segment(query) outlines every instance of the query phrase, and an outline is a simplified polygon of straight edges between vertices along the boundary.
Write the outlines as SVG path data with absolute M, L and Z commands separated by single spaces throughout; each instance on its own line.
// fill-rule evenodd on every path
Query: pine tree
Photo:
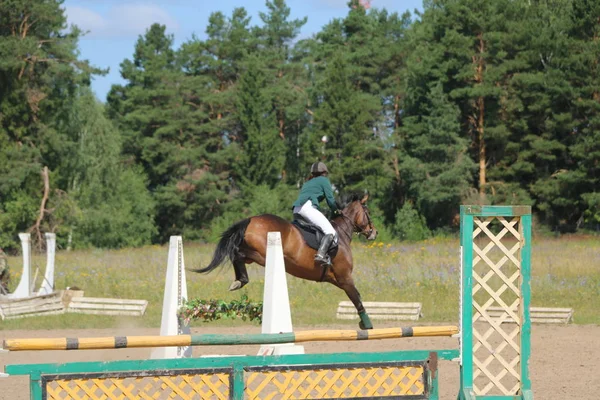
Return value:
M 535 59 L 537 67 L 536 80 L 530 79 L 525 82 L 535 89 L 536 105 L 528 121 L 531 133 L 527 142 L 531 147 L 519 157 L 527 157 L 535 173 L 535 179 L 532 188 L 540 214 L 541 220 L 549 224 L 552 229 L 572 232 L 587 222 L 592 226 L 597 225 L 600 215 L 598 191 L 600 187 L 598 161 L 600 153 L 599 139 L 600 105 L 598 65 L 600 54 L 598 18 L 600 7 L 595 2 L 577 1 L 566 3 L 541 2 L 530 10 L 531 17 L 541 29 L 542 35 L 532 33 L 532 47 L 539 56 Z
M 350 11 L 345 19 L 331 21 L 316 37 L 321 42 L 315 52 L 314 58 L 316 79 L 313 97 L 316 108 L 314 116 L 315 130 L 315 141 L 325 137 L 328 141 L 321 145 L 321 157 L 327 162 L 332 164 L 332 180 L 343 188 L 351 190 L 368 190 L 375 193 L 381 191 L 384 186 L 386 171 L 382 168 L 383 144 L 378 133 L 378 126 L 384 118 L 381 111 L 379 78 L 373 65 L 374 46 L 378 23 L 378 17 L 368 15 L 363 7 L 353 0 L 349 5 Z
M 290 9 L 283 0 L 266 1 L 268 13 L 260 12 L 259 16 L 264 24 L 255 30 L 258 46 L 258 53 L 264 61 L 266 84 L 266 95 L 272 104 L 276 119 L 276 124 L 280 138 L 285 143 L 286 161 L 283 171 L 284 181 L 296 183 L 305 175 L 304 166 L 298 154 L 302 143 L 307 135 L 306 128 L 309 116 L 306 111 L 308 103 L 308 94 L 306 90 L 308 83 L 307 72 L 299 57 L 294 57 L 293 45 L 299 34 L 302 27 L 306 22 L 308 18 L 289 20 Z
M 344 53 L 340 52 L 331 58 L 325 73 L 325 77 L 322 83 L 321 100 L 315 113 L 315 121 L 318 135 L 325 138 L 321 151 L 321 156 L 330 166 L 333 181 L 350 190 L 361 189 L 373 190 L 369 175 L 376 174 L 380 171 L 380 144 L 374 138 L 372 127 L 374 120 L 374 115 L 378 108 L 376 100 L 370 95 L 362 92 L 353 87 Z
M 183 68 L 191 68 L 190 59 L 180 55 L 172 49 L 173 36 L 166 35 L 164 26 L 154 24 L 137 42 L 133 60 L 125 60 L 122 64 L 122 75 L 129 81 L 127 85 L 113 87 L 109 96 L 110 114 L 124 133 L 124 152 L 140 164 L 148 178 L 148 188 L 152 192 L 156 206 L 156 222 L 159 232 L 159 241 L 166 241 L 170 235 L 185 233 L 190 238 L 202 236 L 202 227 L 206 227 L 214 216 L 218 215 L 221 201 L 226 198 L 227 176 L 212 163 L 216 160 L 222 163 L 216 150 L 223 144 L 223 138 L 218 131 L 215 135 L 206 125 L 210 118 L 209 111 L 210 105 L 203 101 L 202 95 L 206 90 L 207 78 L 184 73 Z
M 246 67 L 240 79 L 238 90 L 237 107 L 242 139 L 241 144 L 242 153 L 238 163 L 237 173 L 243 185 L 251 184 L 255 185 L 266 184 L 273 186 L 282 178 L 281 174 L 283 169 L 285 159 L 284 150 L 284 143 L 279 136 L 276 121 L 276 112 L 273 107 L 266 89 L 266 79 L 263 61 L 256 56 L 249 56 L 246 62 Z
M 475 166 L 468 154 L 468 141 L 460 135 L 460 112 L 457 106 L 449 100 L 440 83 L 433 84 L 428 96 L 429 102 L 425 115 L 408 117 L 404 120 L 404 130 L 406 134 L 406 141 L 404 149 L 406 153 L 400 168 L 405 175 L 410 192 L 416 200 L 418 209 L 427 220 L 430 228 L 442 228 L 450 225 L 462 200 L 468 192 L 471 185 Z
M 575 0 L 573 4 L 573 8 L 569 16 L 573 24 L 571 35 L 577 43 L 573 49 L 579 60 L 577 72 L 573 74 L 573 84 L 577 89 L 578 97 L 575 103 L 574 118 L 578 123 L 575 142 L 570 148 L 570 152 L 576 162 L 577 167 L 584 175 L 580 193 L 583 203 L 580 208 L 584 210 L 581 216 L 576 215 L 577 220 L 576 224 L 580 226 L 585 224 L 590 228 L 597 230 L 600 225 L 600 162 L 600 98 L 600 25 L 598 19 L 600 15 L 600 3 L 589 0 Z
M 50 201 L 60 191 L 66 191 L 59 167 L 68 156 L 69 139 L 61 129 L 67 122 L 68 111 L 78 87 L 88 85 L 91 74 L 103 72 L 90 66 L 87 62 L 77 59 L 77 41 L 81 33 L 76 27 L 66 30 L 66 17 L 61 7 L 62 1 L 52 0 L 16 0 L 8 2 L 0 2 L 0 211 L 0 246 L 8 248 L 19 243 L 16 234 L 30 229 L 38 217 L 43 190 L 43 184 L 39 173 L 46 166 L 50 172 Z

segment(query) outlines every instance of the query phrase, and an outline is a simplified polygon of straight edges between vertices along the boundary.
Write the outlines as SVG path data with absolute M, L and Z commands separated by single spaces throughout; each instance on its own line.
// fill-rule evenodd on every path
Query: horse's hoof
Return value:
M 373 326 L 370 324 L 367 326 L 366 327 L 362 321 L 360 321 L 359 324 L 359 328 L 362 330 L 373 329 Z
M 239 289 L 243 287 L 242 281 L 236 280 L 230 285 L 229 290 L 230 291 L 234 291 Z

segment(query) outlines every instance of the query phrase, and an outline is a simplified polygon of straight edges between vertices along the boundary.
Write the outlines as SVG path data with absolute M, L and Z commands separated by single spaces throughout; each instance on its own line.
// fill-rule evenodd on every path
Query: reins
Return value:
M 343 218 L 348 221 L 351 227 L 350 232 L 346 232 L 346 230 L 342 229 L 341 231 L 347 235 L 347 239 L 351 242 L 354 225 L 354 221 L 349 217 L 345 214 L 343 210 L 340 210 L 340 214 L 339 215 Z M 336 226 L 340 226 L 337 224 L 336 222 Z
M 348 240 L 351 241 L 352 234 L 354 231 L 354 227 L 357 226 L 352 218 L 351 218 L 345 214 L 344 210 L 340 210 L 340 216 L 342 216 L 352 227 L 349 234 L 344 229 L 343 231 L 347 236 Z M 369 214 L 367 210 L 365 210 L 365 206 L 361 204 L 363 211 L 366 216 L 367 220 L 367 227 L 372 226 L 372 222 Z M 364 233 L 364 230 L 361 230 L 361 231 L 357 233 Z M 337 223 L 336 226 L 340 226 Z

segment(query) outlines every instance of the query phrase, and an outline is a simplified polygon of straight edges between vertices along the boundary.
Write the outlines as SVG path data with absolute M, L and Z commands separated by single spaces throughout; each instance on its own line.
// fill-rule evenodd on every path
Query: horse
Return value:
M 361 196 L 353 195 L 342 206 L 339 215 L 331 221 L 337 233 L 338 241 L 338 250 L 328 269 L 314 260 L 316 251 L 305 243 L 302 233 L 287 220 L 272 214 L 264 214 L 247 218 L 236 223 L 223 232 L 209 265 L 204 268 L 191 270 L 200 273 L 208 273 L 223 263 L 227 256 L 233 265 L 236 278 L 228 290 L 237 290 L 249 283 L 246 265 L 254 262 L 264 267 L 265 265 L 268 232 L 280 232 L 282 241 L 286 272 L 298 278 L 313 281 L 324 281 L 332 284 L 343 290 L 354 305 L 360 318 L 359 327 L 363 329 L 372 329 L 373 325 L 362 303 L 360 294 L 356 287 L 352 276 L 353 260 L 350 246 L 353 233 L 361 234 L 368 240 L 375 240 L 377 231 L 372 222 L 366 203 L 368 195 Z

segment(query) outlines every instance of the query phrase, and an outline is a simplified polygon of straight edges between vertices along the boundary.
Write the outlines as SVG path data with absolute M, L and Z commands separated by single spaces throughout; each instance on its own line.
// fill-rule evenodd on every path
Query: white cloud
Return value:
M 172 17 L 163 9 L 157 5 L 138 3 L 122 3 L 111 6 L 103 15 L 95 11 L 79 6 L 67 6 L 66 11 L 68 22 L 76 25 L 84 31 L 89 31 L 85 38 L 127 38 L 136 37 L 144 32 L 154 23 L 159 23 L 167 26 L 167 30 L 172 33 L 176 33 L 179 29 L 179 25 L 176 20 Z
M 93 31 L 97 31 L 103 29 L 106 23 L 101 15 L 90 10 L 82 7 L 76 6 L 71 6 L 66 9 L 66 13 L 70 24 L 74 24 L 85 31 L 88 30 Z

